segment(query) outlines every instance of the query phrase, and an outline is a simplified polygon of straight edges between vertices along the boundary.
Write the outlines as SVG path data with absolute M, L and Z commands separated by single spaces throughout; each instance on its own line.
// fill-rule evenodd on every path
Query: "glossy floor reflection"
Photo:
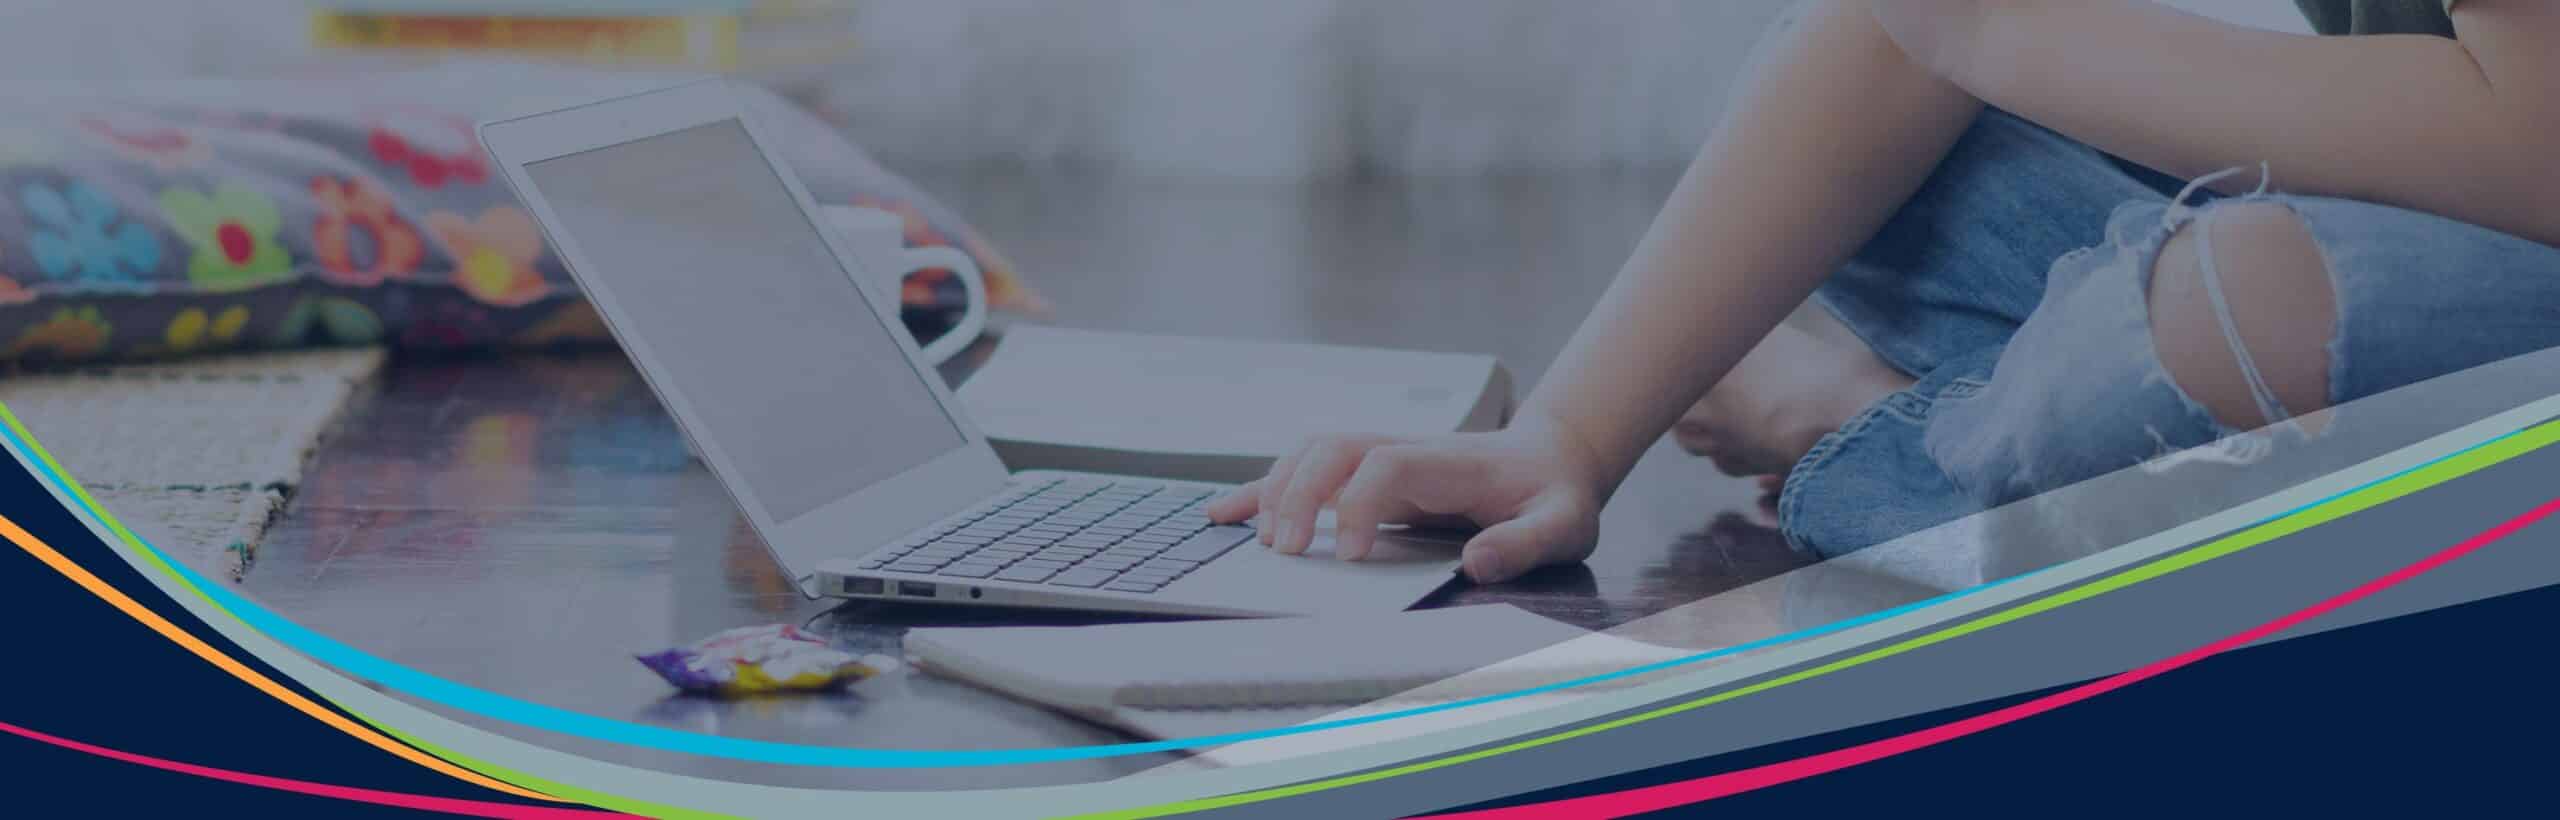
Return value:
M 851 694 L 736 704 L 676 697 L 630 657 L 741 624 L 805 621 L 870 651 L 894 651 L 902 630 L 914 624 L 1076 622 L 1079 616 L 869 604 L 832 611 L 793 592 L 701 467 L 688 461 L 675 428 L 621 356 L 603 352 L 489 358 L 399 359 L 336 428 L 242 589 L 288 617 L 388 660 L 479 688 L 584 713 L 715 734 L 799 743 L 898 748 L 1016 748 L 1122 742 L 1133 738 L 943 680 L 906 676 Z M 1320 187 L 1228 185 L 1172 186 L 995 177 L 924 180 L 1012 254 L 1058 307 L 1058 325 L 1497 353 L 1526 386 L 1540 375 L 1650 218 L 1671 180 L 1651 177 Z M 1755 485 L 1721 476 L 1666 443 L 1648 455 L 1604 516 L 1604 545 L 1588 564 L 1541 571 L 1509 584 L 1446 590 L 1431 605 L 1507 602 L 1587 628 L 1611 627 L 1802 565 L 1757 513 Z M 1166 755 L 967 771 L 829 770 L 726 763 L 482 724 L 587 755 L 688 773 L 774 783 L 912 787 L 1084 781 L 1162 764 Z

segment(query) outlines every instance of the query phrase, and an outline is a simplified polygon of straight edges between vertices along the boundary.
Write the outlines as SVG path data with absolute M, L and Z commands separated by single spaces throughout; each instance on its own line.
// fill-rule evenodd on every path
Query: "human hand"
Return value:
M 1231 524 L 1262 514 L 1261 543 L 1284 553 L 1302 554 L 1313 541 L 1319 511 L 1329 503 L 1336 509 L 1335 548 L 1338 557 L 1353 561 L 1370 553 L 1381 525 L 1463 520 L 1484 528 L 1465 544 L 1461 562 L 1466 575 L 1481 584 L 1506 580 L 1538 566 L 1583 560 L 1596 542 L 1601 494 L 1569 444 L 1562 437 L 1517 429 L 1416 439 L 1375 436 L 1320 437 L 1277 461 L 1269 474 L 1214 501 L 1204 510 L 1212 520 Z

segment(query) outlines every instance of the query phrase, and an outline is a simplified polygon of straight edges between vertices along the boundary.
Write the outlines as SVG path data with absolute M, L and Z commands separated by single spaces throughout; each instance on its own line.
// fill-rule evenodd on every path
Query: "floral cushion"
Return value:
M 13 363 L 166 355 L 235 347 L 378 342 L 432 348 L 538 345 L 605 341 L 606 332 L 475 141 L 473 123 L 487 114 L 485 73 L 470 83 L 425 84 L 433 93 L 401 94 L 396 83 L 308 82 L 126 95 L 7 96 L 0 106 L 0 361 Z M 749 108 L 820 203 L 866 205 L 906 214 L 911 244 L 955 245 L 980 261 L 997 311 L 1037 306 L 1008 264 L 969 229 L 819 120 L 770 95 L 753 93 Z M 912 274 L 902 292 L 909 328 L 928 341 L 955 320 L 966 296 L 947 270 Z M 531 84 L 541 70 L 513 67 L 509 79 Z

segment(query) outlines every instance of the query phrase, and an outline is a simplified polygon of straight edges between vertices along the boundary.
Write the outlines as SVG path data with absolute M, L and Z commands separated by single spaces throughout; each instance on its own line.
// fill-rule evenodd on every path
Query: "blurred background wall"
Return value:
M 849 0 L 857 46 L 804 93 L 892 166 L 918 171 L 971 168 L 1089 171 L 1148 177 L 1326 178 L 1365 174 L 1430 176 L 1677 167 L 1696 149 L 1747 51 L 1789 0 Z M 103 81 L 168 75 L 307 71 L 329 59 L 310 51 L 306 0 L 0 0 L 0 73 L 13 81 Z M 2175 5 L 2255 24 L 2300 29 L 2288 0 L 2175 0 Z M 614 0 L 560 0 L 592 6 Z
M 877 152 L 909 162 L 1063 164 L 1151 174 L 1277 177 L 1365 172 L 1438 174 L 1676 163 L 1694 149 L 1736 65 L 1785 0 L 1587 0 L 1305 0 L 1192 3 L 1163 0 L 976 0 L 869 4 L 858 71 L 847 78 L 838 97 L 849 120 Z M 956 64 L 933 59 L 956 50 L 975 54 Z

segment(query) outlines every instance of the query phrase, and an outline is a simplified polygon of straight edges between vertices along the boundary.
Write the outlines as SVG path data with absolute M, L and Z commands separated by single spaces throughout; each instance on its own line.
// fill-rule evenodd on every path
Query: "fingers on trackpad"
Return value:
M 1460 545 L 1452 542 L 1420 539 L 1382 533 L 1374 542 L 1370 552 L 1362 558 L 1362 563 L 1403 563 L 1444 562 L 1452 559 L 1457 555 Z M 1336 541 L 1332 533 L 1326 532 L 1313 538 L 1303 557 L 1331 560 L 1336 559 Z

